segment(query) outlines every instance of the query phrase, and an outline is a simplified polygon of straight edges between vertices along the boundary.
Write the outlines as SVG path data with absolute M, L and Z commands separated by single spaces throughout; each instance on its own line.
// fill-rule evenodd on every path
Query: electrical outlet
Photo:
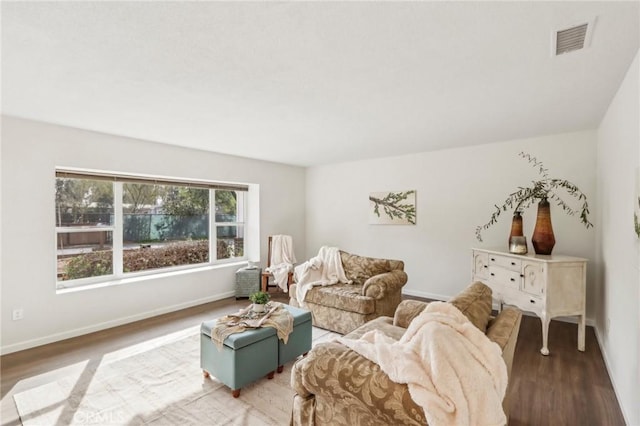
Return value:
M 12 318 L 14 321 L 21 320 L 24 318 L 24 312 L 22 308 L 16 308 L 18 309 L 14 309 L 12 314 Z

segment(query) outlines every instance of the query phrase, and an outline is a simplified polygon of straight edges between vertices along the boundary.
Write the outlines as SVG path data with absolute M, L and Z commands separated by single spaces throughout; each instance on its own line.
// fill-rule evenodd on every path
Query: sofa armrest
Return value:
M 411 398 L 407 385 L 392 382 L 378 365 L 337 342 L 329 342 L 316 345 L 305 358 L 298 360 L 294 366 L 291 377 L 291 386 L 297 394 L 296 398 L 307 401 L 313 398 L 315 403 L 307 403 L 307 411 L 312 409 L 315 419 L 321 419 L 321 424 L 425 424 L 424 412 Z
M 374 298 L 375 299 L 382 299 L 390 295 L 401 293 L 401 289 L 406 283 L 408 279 L 407 275 L 404 271 L 398 270 L 394 270 L 389 272 L 384 273 L 373 276 L 366 280 L 362 289 L 362 295 Z
M 413 300 L 403 300 L 398 306 L 395 312 L 394 316 L 393 325 L 398 327 L 407 328 L 413 319 L 419 315 L 426 307 L 428 303 L 423 301 Z
M 490 320 L 486 334 L 489 339 L 499 345 L 502 350 L 502 355 L 507 368 L 508 377 L 511 378 L 512 367 L 513 363 L 514 355 L 522 317 L 522 312 L 518 309 L 509 307 L 503 309 L 495 318 Z M 509 380 L 509 384 L 503 402 L 503 408 L 508 420 L 510 407 L 510 392 L 511 380 Z

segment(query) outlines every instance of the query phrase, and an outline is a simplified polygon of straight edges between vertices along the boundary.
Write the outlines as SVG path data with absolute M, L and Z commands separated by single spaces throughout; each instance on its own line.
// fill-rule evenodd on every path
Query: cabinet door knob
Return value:
M 495 276 L 495 273 L 490 273 L 491 276 Z
M 492 258 L 489 260 L 494 261 L 495 261 L 495 258 Z
M 524 274 L 520 274 L 520 277 L 523 278 L 524 276 Z
M 517 264 L 515 262 L 511 262 L 511 265 L 514 266 Z
M 537 303 L 534 301 L 536 300 L 531 299 L 530 302 L 533 304 Z
M 488 268 L 488 266 L 486 265 L 482 266 L 485 268 Z
M 514 278 L 510 278 L 510 281 L 515 282 L 515 279 Z

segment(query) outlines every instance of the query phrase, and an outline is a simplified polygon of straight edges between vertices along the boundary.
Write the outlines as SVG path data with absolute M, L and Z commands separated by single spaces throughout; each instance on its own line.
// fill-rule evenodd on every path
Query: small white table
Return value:
M 553 317 L 578 315 L 578 351 L 585 351 L 586 264 L 588 259 L 559 255 L 537 255 L 533 254 L 519 255 L 500 250 L 481 249 L 473 248 L 472 280 L 480 281 L 492 288 L 493 296 L 501 305 L 505 303 L 536 314 L 542 321 L 542 343 L 541 354 L 549 355 L 548 342 L 548 334 L 549 322 Z

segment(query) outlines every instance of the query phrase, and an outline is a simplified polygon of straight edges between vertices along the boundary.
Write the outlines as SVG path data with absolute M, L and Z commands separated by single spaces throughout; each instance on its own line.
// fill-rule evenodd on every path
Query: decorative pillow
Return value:
M 380 274 L 391 271 L 390 261 L 386 259 L 373 258 L 355 255 L 340 250 L 341 259 L 347 279 L 351 280 L 353 284 L 362 285 L 371 277 Z
M 491 288 L 480 282 L 475 282 L 453 298 L 449 302 L 457 308 L 479 329 L 485 334 L 492 311 L 492 292 Z

